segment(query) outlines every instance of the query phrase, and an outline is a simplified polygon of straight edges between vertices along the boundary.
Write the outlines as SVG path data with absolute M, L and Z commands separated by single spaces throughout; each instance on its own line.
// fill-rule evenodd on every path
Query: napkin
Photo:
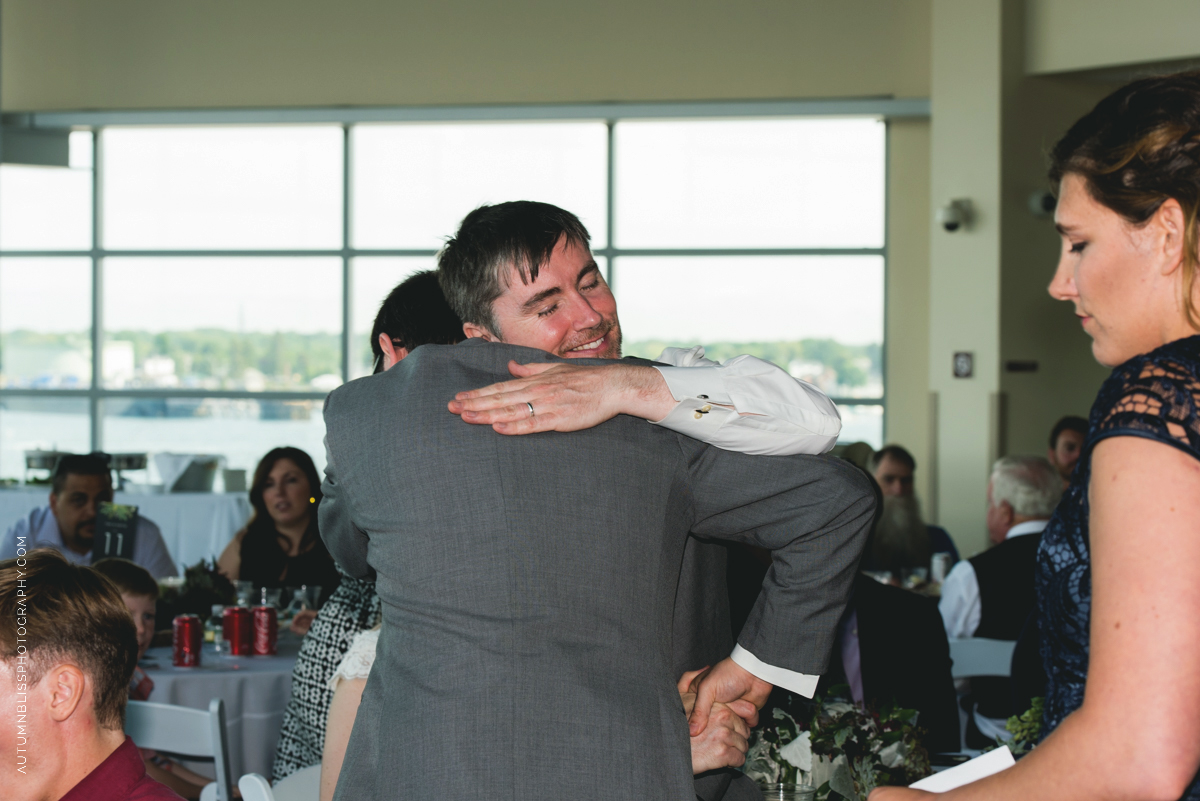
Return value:
M 959 765 L 932 775 L 912 784 L 910 788 L 936 793 L 946 792 L 966 784 L 976 781 L 1004 770 L 1015 764 L 1015 760 L 1008 746 L 1003 746 Z

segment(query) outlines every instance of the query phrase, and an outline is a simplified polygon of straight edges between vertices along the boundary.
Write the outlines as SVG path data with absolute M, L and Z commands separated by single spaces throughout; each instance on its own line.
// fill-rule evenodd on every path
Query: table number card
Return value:
M 102 503 L 98 512 L 92 562 L 105 558 L 120 558 L 132 561 L 138 518 L 138 506 L 111 503 Z

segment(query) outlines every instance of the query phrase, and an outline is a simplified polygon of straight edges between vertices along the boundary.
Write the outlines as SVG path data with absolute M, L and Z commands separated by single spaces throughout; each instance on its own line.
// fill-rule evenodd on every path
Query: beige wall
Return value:
M 1200 3 L 1191 0 L 1037 0 L 1026 0 L 1026 39 L 1025 68 L 1031 74 L 1063 72 L 1160 61 L 1187 59 L 1200 56 Z
M 525 0 L 491 3 L 478 0 L 222 0 L 4 0 L 1 96 L 4 110 L 38 110 L 456 104 L 877 96 L 926 97 L 929 87 L 929 0 L 741 0 L 611 0 L 601 3 Z
M 1004 450 L 1009 453 L 1044 454 L 1050 428 L 1065 413 L 1085 416 L 1107 371 L 1091 357 L 1090 339 L 1081 329 L 1070 304 L 1052 300 L 1046 290 L 1059 254 L 1059 240 L 1051 218 L 1036 218 L 1027 208 L 1030 193 L 1048 186 L 1045 176 L 1046 153 L 1073 122 L 1086 112 L 1113 87 L 1094 83 L 1017 75 L 1009 78 L 1005 101 L 1003 145 L 1003 233 L 1001 245 L 1001 359 L 1039 362 L 1037 373 L 1001 372 L 1001 386 L 1005 397 Z
M 887 440 L 904 446 L 912 452 L 918 464 L 916 475 L 917 492 L 926 509 L 935 501 L 930 494 L 929 372 L 928 368 L 930 207 L 929 200 L 930 153 L 930 122 L 907 120 L 890 123 L 888 220 L 889 252 L 886 294 L 887 302 L 886 359 L 887 383 Z
M 1004 0 L 934 0 L 931 85 L 932 126 L 931 197 L 935 208 L 957 197 L 971 200 L 976 217 L 969 227 L 950 234 L 934 222 L 931 227 L 929 389 L 937 395 L 936 505 L 929 515 L 948 530 L 965 556 L 981 550 L 987 540 L 984 519 L 988 465 L 995 452 L 994 402 L 999 390 L 999 312 L 1001 212 L 1000 205 L 1001 55 Z M 953 353 L 961 351 L 974 353 L 974 377 L 953 378 Z

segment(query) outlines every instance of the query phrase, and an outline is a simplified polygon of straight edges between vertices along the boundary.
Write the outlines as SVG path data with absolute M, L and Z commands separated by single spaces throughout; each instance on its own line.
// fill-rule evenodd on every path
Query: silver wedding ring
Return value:
M 535 415 L 535 411 L 533 406 L 531 402 L 527 401 L 526 400 L 526 405 L 527 405 L 529 409 L 530 417 L 531 417 Z

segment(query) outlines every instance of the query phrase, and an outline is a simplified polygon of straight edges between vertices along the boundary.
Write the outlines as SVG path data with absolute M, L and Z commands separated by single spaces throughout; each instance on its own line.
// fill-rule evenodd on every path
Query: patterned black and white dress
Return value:
M 343 574 L 340 584 L 319 611 L 303 641 L 292 676 L 291 697 L 284 714 L 273 770 L 272 782 L 277 782 L 300 769 L 320 763 L 324 745 L 326 721 L 333 694 L 329 683 L 356 635 L 379 624 L 381 612 L 380 602 L 373 583 L 359 580 Z
M 1089 662 L 1091 587 L 1088 490 L 1093 450 L 1100 441 L 1115 436 L 1132 436 L 1163 442 L 1200 461 L 1200 335 L 1173 341 L 1147 354 L 1137 356 L 1116 368 L 1101 388 L 1090 415 L 1088 435 L 1068 489 L 1044 533 L 1039 547 L 1036 576 L 1040 621 L 1041 653 L 1047 676 L 1042 737 L 1046 736 L 1083 703 Z M 1198 774 L 1182 799 L 1200 801 L 1200 778 Z M 1134 533 L 1152 541 L 1152 530 Z

